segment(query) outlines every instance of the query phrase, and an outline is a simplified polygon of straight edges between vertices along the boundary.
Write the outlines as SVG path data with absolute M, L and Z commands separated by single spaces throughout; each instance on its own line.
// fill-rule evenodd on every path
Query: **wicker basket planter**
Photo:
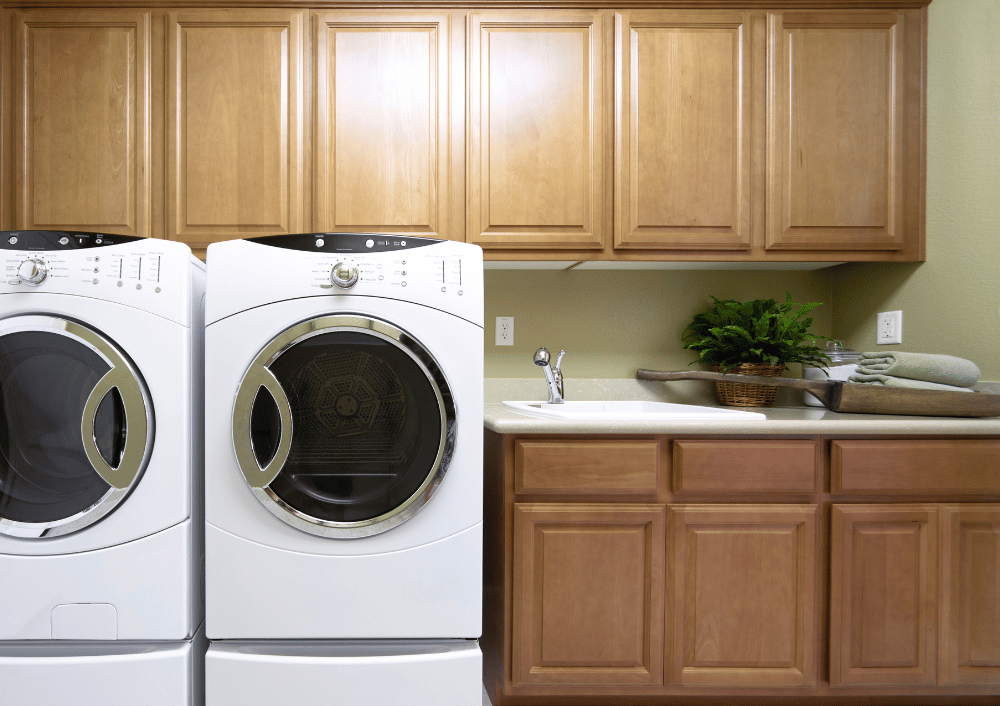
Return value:
M 780 388 L 749 383 L 716 382 L 716 392 L 720 404 L 728 406 L 749 407 L 764 407 L 773 405 Z M 727 371 L 730 374 L 754 375 L 772 377 L 780 376 L 785 369 L 785 365 L 773 365 L 750 363 L 743 363 Z M 713 371 L 722 372 L 721 366 L 712 366 Z

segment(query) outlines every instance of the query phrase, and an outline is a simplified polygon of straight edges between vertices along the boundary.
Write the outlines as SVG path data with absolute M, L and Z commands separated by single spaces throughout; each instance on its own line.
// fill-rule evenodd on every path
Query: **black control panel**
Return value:
M 59 251 L 97 248 L 146 239 L 141 237 L 120 235 L 73 231 L 19 230 L 17 231 L 0 231 L 0 247 L 5 250 L 32 251 Z
M 321 253 L 366 253 L 400 251 L 435 244 L 443 241 L 434 239 L 378 233 L 310 233 L 259 237 L 247 239 L 252 242 L 280 248 Z

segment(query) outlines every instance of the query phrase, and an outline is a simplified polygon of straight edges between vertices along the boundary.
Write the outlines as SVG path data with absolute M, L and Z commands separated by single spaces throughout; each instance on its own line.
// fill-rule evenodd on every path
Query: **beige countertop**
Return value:
M 503 405 L 502 400 L 545 400 L 545 385 L 540 379 L 487 379 L 485 389 L 484 424 L 487 429 L 504 434 L 633 434 L 796 435 L 954 435 L 1000 436 L 1000 417 L 981 418 L 929 417 L 834 413 L 823 408 L 800 405 L 794 397 L 779 398 L 779 406 L 747 409 L 765 414 L 766 420 L 701 421 L 693 422 L 637 420 L 569 420 L 538 417 L 520 413 Z M 629 380 L 567 380 L 566 399 L 584 400 L 641 399 L 718 407 L 712 398 L 703 394 L 711 388 L 706 384 L 668 387 L 660 383 Z
M 765 413 L 765 421 L 702 421 L 698 422 L 610 420 L 569 420 L 535 417 L 522 414 L 496 402 L 484 404 L 484 422 L 486 429 L 505 434 L 671 434 L 785 435 L 1000 435 L 1000 417 L 972 419 L 962 418 L 898 416 L 836 413 L 820 408 L 801 406 L 757 408 L 750 410 Z

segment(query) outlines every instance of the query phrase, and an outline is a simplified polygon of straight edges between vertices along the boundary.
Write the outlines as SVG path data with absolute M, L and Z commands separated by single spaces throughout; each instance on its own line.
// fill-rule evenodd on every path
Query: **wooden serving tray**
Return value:
M 636 375 L 637 379 L 660 381 L 687 380 L 692 379 L 794 388 L 809 392 L 821 401 L 825 407 L 835 412 L 900 415 L 966 417 L 985 417 L 1000 416 L 1000 395 L 983 392 L 968 393 L 932 390 L 907 389 L 848 382 L 728 374 L 704 371 L 686 371 L 666 372 L 638 369 Z

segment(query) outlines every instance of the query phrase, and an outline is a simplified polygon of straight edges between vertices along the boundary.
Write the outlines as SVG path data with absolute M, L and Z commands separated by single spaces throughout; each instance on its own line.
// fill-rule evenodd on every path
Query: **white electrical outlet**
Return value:
M 500 346 L 514 346 L 513 338 L 514 332 L 514 317 L 501 317 L 496 317 L 495 345 Z
M 878 345 L 898 344 L 902 344 L 902 311 L 894 311 L 890 312 L 882 312 L 878 314 L 877 323 L 877 332 L 876 341 Z

